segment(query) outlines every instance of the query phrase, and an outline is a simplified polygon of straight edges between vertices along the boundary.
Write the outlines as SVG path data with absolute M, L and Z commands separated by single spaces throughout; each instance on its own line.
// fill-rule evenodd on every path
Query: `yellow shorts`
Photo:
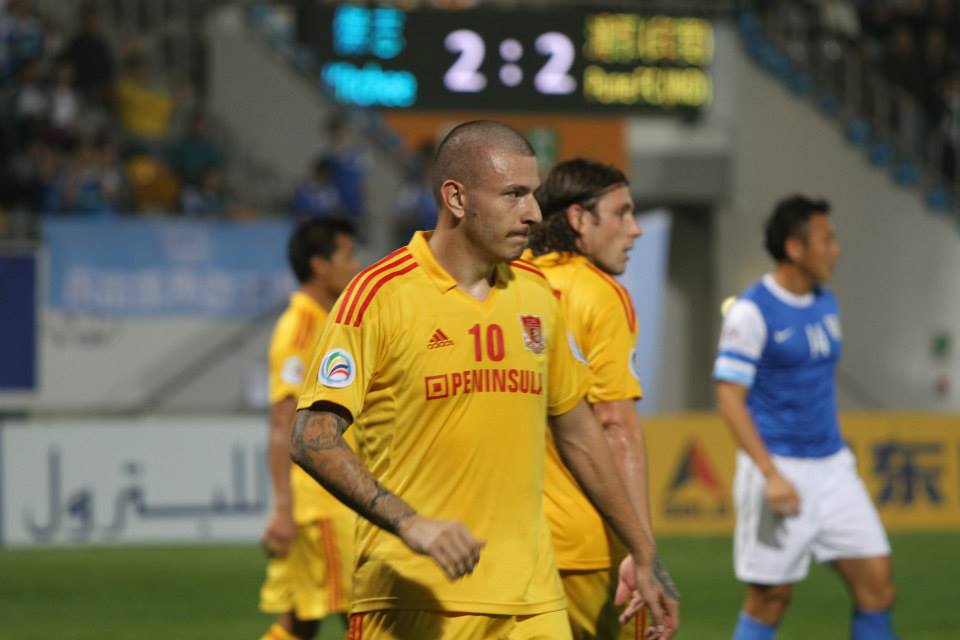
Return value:
M 574 640 L 633 640 L 642 638 L 642 629 L 638 630 L 634 619 L 622 626 L 618 622 L 619 610 L 614 604 L 614 599 L 617 582 L 617 567 L 609 569 L 574 571 L 559 571 L 567 599 L 567 607 Z
M 287 556 L 270 560 L 267 567 L 267 576 L 260 592 L 260 610 L 266 613 L 279 614 L 293 612 L 300 620 L 317 620 L 333 613 L 347 612 L 349 608 L 353 560 L 354 517 L 319 520 L 306 525 L 299 525 L 296 537 Z
M 381 610 L 351 615 L 347 640 L 571 640 L 569 624 L 565 610 L 561 610 L 540 614 L 515 616 L 505 615 L 464 614 L 427 611 L 398 610 Z

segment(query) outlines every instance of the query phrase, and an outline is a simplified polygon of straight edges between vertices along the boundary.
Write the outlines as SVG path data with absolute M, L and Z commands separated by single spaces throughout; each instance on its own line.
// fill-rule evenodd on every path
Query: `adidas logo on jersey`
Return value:
M 438 328 L 431 337 L 427 346 L 428 349 L 435 349 L 449 346 L 453 346 L 453 342 L 442 330 Z

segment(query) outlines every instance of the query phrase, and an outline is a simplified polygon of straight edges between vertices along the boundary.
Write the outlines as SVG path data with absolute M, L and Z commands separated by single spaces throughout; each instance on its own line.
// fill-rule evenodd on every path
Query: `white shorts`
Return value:
M 734 491 L 737 518 L 734 542 L 735 577 L 744 582 L 769 585 L 792 584 L 805 578 L 808 574 L 811 554 L 821 563 L 842 559 L 887 556 L 890 552 L 889 542 L 876 510 L 857 471 L 855 458 L 848 448 L 843 449 L 825 458 L 803 458 L 772 456 L 774 465 L 783 476 L 792 483 L 801 498 L 800 514 L 790 517 L 778 516 L 768 509 L 764 494 L 765 479 L 746 453 L 738 452 Z

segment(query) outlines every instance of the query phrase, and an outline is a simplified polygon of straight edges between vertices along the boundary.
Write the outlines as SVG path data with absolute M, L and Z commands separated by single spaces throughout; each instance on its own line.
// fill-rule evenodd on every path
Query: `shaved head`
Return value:
M 490 156 L 492 152 L 505 152 L 509 154 L 533 157 L 535 153 L 527 140 L 513 128 L 498 122 L 487 120 L 478 120 L 464 123 L 455 127 L 447 134 L 438 147 L 434 161 L 432 185 L 434 193 L 439 196 L 440 187 L 446 180 L 454 180 L 468 186 L 475 184 L 490 166 Z

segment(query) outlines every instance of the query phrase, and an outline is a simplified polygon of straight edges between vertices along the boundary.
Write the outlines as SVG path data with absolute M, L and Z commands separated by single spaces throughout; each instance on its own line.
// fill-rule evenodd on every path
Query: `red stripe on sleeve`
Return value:
M 397 255 L 393 261 L 382 260 L 364 271 L 354 280 L 360 284 L 349 301 L 349 306 L 343 318 L 342 324 L 350 324 L 354 312 L 368 284 L 375 278 L 384 272 L 412 259 L 412 255 L 408 251 Z M 345 299 L 344 306 L 341 311 L 345 310 L 347 301 Z M 338 312 L 338 319 L 340 315 Z
M 389 281 L 399 276 L 406 274 L 419 266 L 415 261 L 401 269 L 390 273 L 379 280 L 371 289 L 359 310 L 353 326 L 359 327 L 365 312 L 367 308 L 381 287 Z
M 306 313 L 302 310 L 296 310 L 296 322 L 291 333 L 290 346 L 294 348 L 299 348 L 298 345 L 300 341 L 300 337 L 303 331 L 304 317 Z
M 381 265 L 407 250 L 406 246 L 394 251 L 357 274 L 353 279 L 348 288 L 342 297 L 341 302 L 335 322 L 340 324 L 343 320 L 343 315 L 346 308 L 357 285 L 369 271 L 377 268 Z
M 296 338 L 295 347 L 299 349 L 304 349 L 307 345 L 310 338 L 314 331 L 315 321 L 314 317 L 304 312 L 301 321 L 301 325 Z
M 625 289 L 608 274 L 588 262 L 585 262 L 586 266 L 599 276 L 600 278 L 613 288 L 617 295 L 624 310 L 628 326 L 633 333 L 636 329 L 636 314 L 629 296 Z

